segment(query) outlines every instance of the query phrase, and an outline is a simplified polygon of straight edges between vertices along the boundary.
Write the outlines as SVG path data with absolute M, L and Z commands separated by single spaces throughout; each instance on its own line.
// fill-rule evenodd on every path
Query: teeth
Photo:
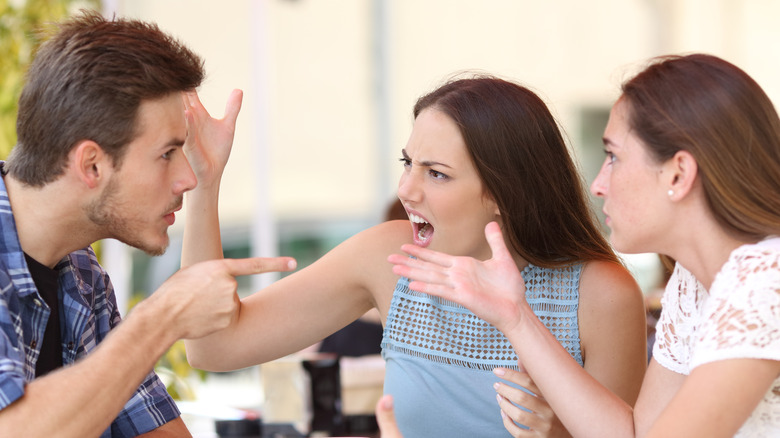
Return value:
M 427 221 L 426 221 L 422 218 L 416 215 L 410 213 L 409 216 L 409 217 L 411 221 L 412 222 L 420 224 L 427 224 Z
M 423 218 L 411 213 L 410 212 L 409 218 L 412 223 L 421 224 L 418 230 L 418 234 L 417 235 L 420 240 L 425 240 L 425 231 L 429 228 L 430 224 L 425 220 Z

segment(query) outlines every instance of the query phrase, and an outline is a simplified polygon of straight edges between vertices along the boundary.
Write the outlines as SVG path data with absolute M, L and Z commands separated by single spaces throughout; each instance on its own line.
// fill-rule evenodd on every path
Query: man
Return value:
M 94 13 L 86 13 L 61 25 L 59 32 L 42 45 L 30 68 L 19 103 L 18 142 L 6 163 L 1 162 L 0 197 L 0 437 L 190 436 L 165 388 L 152 370 L 157 359 L 178 339 L 201 337 L 226 326 L 237 302 L 235 276 L 295 268 L 291 258 L 226 260 L 203 263 L 177 272 L 121 323 L 111 283 L 88 245 L 100 239 L 114 238 L 152 254 L 162 254 L 169 242 L 167 231 L 181 206 L 183 194 L 196 186 L 205 145 L 229 151 L 240 103 L 240 93 L 232 95 L 223 121 L 199 112 L 197 121 L 187 101 L 204 77 L 201 59 L 151 24 L 130 20 L 108 21 Z M 196 145 L 186 142 L 188 130 L 200 137 Z M 195 173 L 182 149 L 192 152 Z

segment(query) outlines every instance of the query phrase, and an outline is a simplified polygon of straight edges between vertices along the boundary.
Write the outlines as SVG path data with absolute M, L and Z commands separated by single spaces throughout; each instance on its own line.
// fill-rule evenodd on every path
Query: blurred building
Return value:
M 603 159 L 601 134 L 620 83 L 650 57 L 670 53 L 708 52 L 734 62 L 756 78 L 774 100 L 780 99 L 780 28 L 776 24 L 780 3 L 770 0 L 561 0 L 538 1 L 524 0 L 211 0 L 104 0 L 105 13 L 151 20 L 186 43 L 205 58 L 208 75 L 200 94 L 212 114 L 220 115 L 231 89 L 240 87 L 245 93 L 231 160 L 225 173 L 220 204 L 227 256 L 283 254 L 297 256 L 304 265 L 351 234 L 380 221 L 387 203 L 392 200 L 402 167 L 398 160 L 412 125 L 411 110 L 416 98 L 459 71 L 487 72 L 521 82 L 538 92 L 549 104 L 565 130 L 589 182 L 594 177 Z M 108 264 L 135 265 L 135 280 L 120 277 L 109 267 L 120 291 L 151 291 L 177 268 L 182 216 L 171 230 L 174 244 L 167 256 L 151 260 L 118 244 L 107 252 Z M 250 284 L 244 279 L 243 290 L 248 291 L 273 277 Z M 639 279 L 650 285 L 655 279 Z M 638 271 L 645 269 L 640 257 Z

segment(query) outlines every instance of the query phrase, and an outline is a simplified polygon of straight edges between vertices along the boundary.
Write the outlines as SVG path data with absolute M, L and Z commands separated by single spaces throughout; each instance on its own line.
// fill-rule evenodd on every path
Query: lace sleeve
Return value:
M 728 261 L 717 275 L 710 290 L 711 297 L 703 308 L 702 326 L 697 335 L 697 345 L 692 357 L 691 368 L 706 363 L 724 359 L 745 358 L 780 360 L 780 249 L 771 245 L 756 244 L 743 247 L 734 251 Z
M 691 273 L 677 263 L 673 272 L 667 284 L 662 300 L 662 313 L 656 326 L 657 331 L 653 352 L 653 357 L 659 364 L 672 371 L 686 375 L 690 372 L 691 341 L 698 322 L 697 304 L 706 297 L 707 292 Z

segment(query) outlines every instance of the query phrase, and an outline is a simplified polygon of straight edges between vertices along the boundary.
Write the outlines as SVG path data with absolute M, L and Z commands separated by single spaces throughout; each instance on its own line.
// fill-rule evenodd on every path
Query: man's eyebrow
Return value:
M 452 167 L 444 163 L 439 162 L 435 161 L 420 161 L 419 164 L 426 167 L 430 167 L 436 165 L 442 166 L 451 169 Z M 411 160 L 407 153 L 406 153 L 405 149 L 402 149 L 402 154 L 405 159 Z

